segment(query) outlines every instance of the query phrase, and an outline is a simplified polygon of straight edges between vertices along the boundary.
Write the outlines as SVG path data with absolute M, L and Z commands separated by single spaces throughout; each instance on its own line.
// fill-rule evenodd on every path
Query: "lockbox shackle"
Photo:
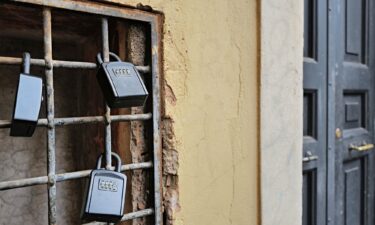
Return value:
M 21 71 L 25 74 L 30 74 L 30 64 L 31 58 L 30 53 L 26 52 L 23 53 L 23 58 L 22 65 L 23 71 Z
M 111 152 L 112 157 L 114 157 L 116 159 L 117 163 L 115 169 L 117 172 L 121 172 L 121 165 L 122 165 L 120 156 L 117 154 L 113 152 Z M 102 160 L 104 153 L 103 153 L 98 157 L 97 162 L 97 169 L 100 169 L 101 168 Z
M 109 52 L 110 57 L 112 57 L 116 59 L 116 60 L 120 62 L 122 61 L 119 56 L 112 52 Z M 98 53 L 97 56 L 97 62 L 101 65 L 103 63 L 102 54 L 103 53 Z

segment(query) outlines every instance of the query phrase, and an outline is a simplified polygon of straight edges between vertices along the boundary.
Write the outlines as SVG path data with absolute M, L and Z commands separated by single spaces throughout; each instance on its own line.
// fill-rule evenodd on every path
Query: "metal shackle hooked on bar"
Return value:
M 125 201 L 125 197 L 127 177 L 121 173 L 121 159 L 117 154 L 112 152 L 111 154 L 117 160 L 115 171 L 108 170 L 101 168 L 103 153 L 98 157 L 96 169 L 91 172 L 89 183 L 82 212 L 82 219 L 86 221 L 91 221 L 110 222 L 115 223 L 121 220 L 123 213 Z
M 122 163 L 121 159 L 119 155 L 113 152 L 111 152 L 111 156 L 115 158 L 116 160 L 116 164 L 115 171 L 119 172 L 120 174 L 121 170 L 121 167 Z M 96 166 L 97 166 L 96 168 L 97 170 L 102 169 L 102 161 L 104 154 L 104 153 L 102 154 L 98 157 Z
M 20 74 L 16 95 L 14 106 L 13 116 L 12 121 L 10 132 L 10 136 L 27 137 L 31 137 L 33 134 L 37 125 L 42 99 L 43 80 L 39 77 L 30 74 L 30 64 L 31 58 L 29 53 L 25 52 L 23 55 L 23 62 L 22 64 L 23 70 Z
M 97 62 L 99 65 L 99 69 L 97 73 L 97 78 L 105 99 L 110 108 L 116 108 L 142 106 L 144 105 L 148 97 L 148 93 L 143 81 L 138 71 L 134 65 L 128 62 L 122 62 L 120 57 L 110 51 L 109 55 L 118 61 L 103 62 L 103 60 L 100 53 L 98 53 L 97 58 Z

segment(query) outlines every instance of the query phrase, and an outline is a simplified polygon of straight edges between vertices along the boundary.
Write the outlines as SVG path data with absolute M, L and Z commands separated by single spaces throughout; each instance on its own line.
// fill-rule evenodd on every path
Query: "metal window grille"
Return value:
M 48 216 L 49 224 L 57 224 L 56 217 L 58 210 L 56 207 L 56 183 L 74 179 L 84 178 L 89 176 L 91 170 L 79 171 L 60 174 L 56 174 L 55 169 L 56 162 L 55 149 L 56 145 L 55 140 L 55 126 L 73 125 L 93 123 L 105 123 L 105 147 L 106 167 L 108 170 L 111 166 L 111 123 L 126 121 L 143 120 L 152 120 L 153 148 L 153 160 L 148 162 L 136 163 L 123 165 L 121 171 L 139 169 L 153 169 L 154 203 L 154 207 L 130 213 L 124 215 L 122 221 L 129 220 L 146 216 L 154 215 L 154 220 L 156 225 L 162 225 L 161 179 L 161 145 L 160 122 L 160 98 L 159 77 L 161 72 L 160 67 L 161 23 L 161 19 L 160 15 L 148 12 L 106 4 L 101 4 L 85 1 L 61 0 L 57 1 L 53 0 L 9 0 L 9 2 L 22 3 L 37 5 L 43 8 L 44 59 L 31 59 L 31 65 L 45 67 L 46 90 L 47 118 L 39 119 L 38 126 L 46 127 L 47 131 L 47 176 L 34 177 L 30 178 L 10 181 L 0 182 L 0 190 L 4 190 L 36 185 L 43 184 L 47 184 L 48 190 Z M 143 114 L 129 115 L 112 115 L 109 107 L 105 105 L 105 115 L 100 116 L 84 117 L 55 118 L 55 112 L 53 70 L 55 68 L 89 69 L 93 69 L 97 68 L 96 63 L 71 61 L 54 60 L 52 56 L 52 25 L 51 21 L 53 14 L 51 12 L 54 8 L 74 11 L 84 13 L 93 14 L 101 17 L 102 51 L 104 57 L 104 61 L 109 61 L 109 39 L 108 22 L 107 17 L 113 17 L 149 23 L 151 30 L 151 46 L 152 52 L 150 65 L 142 65 L 136 67 L 141 73 L 151 74 L 152 84 L 152 112 Z M 4 57 L 0 57 L 0 64 L 21 64 L 22 58 Z M 11 125 L 11 121 L 4 120 L 0 120 L 0 128 L 7 128 Z

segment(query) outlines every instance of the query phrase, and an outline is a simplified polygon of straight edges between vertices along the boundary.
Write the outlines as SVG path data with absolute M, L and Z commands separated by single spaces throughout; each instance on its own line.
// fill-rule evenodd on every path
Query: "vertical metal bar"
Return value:
M 161 179 L 162 166 L 161 164 L 162 156 L 162 150 L 160 130 L 160 119 L 161 121 L 160 112 L 160 86 L 159 82 L 160 72 L 159 64 L 160 56 L 158 55 L 160 48 L 161 33 L 159 21 L 157 19 L 151 23 L 151 33 L 152 55 L 152 80 L 153 118 L 153 143 L 154 173 L 154 189 L 155 219 L 155 225 L 162 225 L 162 204 L 161 199 L 162 195 Z
M 55 152 L 55 137 L 54 114 L 54 99 L 53 76 L 52 41 L 51 9 L 47 8 L 43 8 L 43 20 L 44 42 L 44 56 L 46 64 L 45 74 L 46 78 L 47 111 L 48 128 L 47 135 L 47 144 L 48 180 L 48 194 L 49 224 L 54 225 L 56 224 L 56 189 L 55 166 L 56 161 Z
M 111 113 L 110 109 L 106 103 L 105 106 L 105 110 L 106 108 L 105 117 L 106 121 L 105 128 L 105 152 L 106 164 L 106 168 L 109 169 L 111 168 L 111 120 L 111 116 L 110 118 Z M 102 18 L 102 50 L 103 62 L 108 62 L 109 60 L 109 41 L 108 22 L 107 18 Z

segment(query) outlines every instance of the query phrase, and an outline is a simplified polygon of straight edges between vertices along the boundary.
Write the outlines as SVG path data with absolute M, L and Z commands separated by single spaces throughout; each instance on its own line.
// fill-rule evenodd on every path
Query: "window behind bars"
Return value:
M 0 3 L 0 86 L 1 90 L 0 113 L 0 137 L 1 144 L 0 151 L 0 222 L 10 224 L 78 224 L 81 207 L 85 181 L 94 167 L 97 156 L 104 151 L 107 157 L 107 167 L 111 165 L 110 152 L 114 151 L 121 155 L 123 162 L 122 170 L 128 177 L 125 215 L 123 221 L 135 219 L 144 224 L 162 224 L 161 211 L 161 180 L 160 103 L 159 79 L 160 75 L 160 48 L 161 28 L 159 15 L 142 11 L 94 3 L 71 1 L 24 1 L 8 1 Z M 134 63 L 142 74 L 150 95 L 145 107 L 111 110 L 105 105 L 95 76 L 97 68 L 95 57 L 98 52 L 102 52 L 107 60 L 109 51 L 115 52 L 124 60 Z M 27 51 L 32 54 L 31 67 L 32 74 L 39 75 L 44 79 L 45 89 L 41 113 L 36 132 L 32 138 L 19 138 L 9 137 L 9 129 L 22 53 Z

